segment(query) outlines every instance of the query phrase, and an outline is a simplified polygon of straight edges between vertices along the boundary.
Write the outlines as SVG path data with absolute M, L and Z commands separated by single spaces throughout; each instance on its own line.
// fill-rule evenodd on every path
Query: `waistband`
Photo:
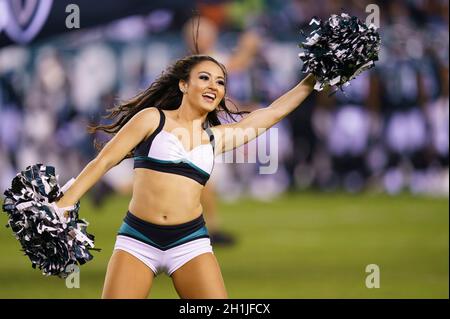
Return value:
M 160 225 L 148 222 L 139 218 L 128 211 L 120 228 L 118 234 L 131 237 L 163 250 L 171 248 L 199 238 L 209 238 L 203 214 L 191 221 L 176 225 Z
M 174 225 L 161 225 L 152 223 L 141 219 L 136 216 L 129 211 L 128 211 L 124 219 L 125 222 L 132 226 L 135 225 L 139 225 L 144 227 L 148 227 L 156 229 L 173 230 L 177 229 L 178 230 L 189 230 L 196 227 L 200 225 L 205 225 L 203 214 L 193 220 L 185 223 Z

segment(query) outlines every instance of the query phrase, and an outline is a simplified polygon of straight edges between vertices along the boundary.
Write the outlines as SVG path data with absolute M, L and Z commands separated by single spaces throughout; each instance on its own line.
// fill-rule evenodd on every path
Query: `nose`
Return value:
M 208 85 L 209 89 L 215 90 L 213 91 L 218 91 L 218 86 L 217 88 L 218 84 L 214 81 L 210 81 L 209 86 Z

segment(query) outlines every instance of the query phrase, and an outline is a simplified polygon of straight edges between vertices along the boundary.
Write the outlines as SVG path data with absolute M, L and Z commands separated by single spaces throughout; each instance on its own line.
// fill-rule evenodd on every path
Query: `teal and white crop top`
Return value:
M 212 132 L 209 128 L 205 130 L 208 134 L 210 138 L 210 143 L 198 145 L 190 151 L 186 151 L 180 140 L 173 134 L 162 129 L 165 123 L 165 114 L 158 108 L 160 115 L 160 121 L 156 130 L 146 139 L 136 146 L 134 153 L 134 168 L 143 168 L 185 176 L 194 180 L 203 185 L 205 185 L 211 174 L 214 163 L 214 136 Z

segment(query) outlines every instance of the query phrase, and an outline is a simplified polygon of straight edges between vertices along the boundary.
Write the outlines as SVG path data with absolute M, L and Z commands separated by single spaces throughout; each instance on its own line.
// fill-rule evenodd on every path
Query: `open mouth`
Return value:
M 217 96 L 213 93 L 206 93 L 202 95 L 203 99 L 208 102 L 211 103 L 213 103 L 215 101 L 216 97 Z

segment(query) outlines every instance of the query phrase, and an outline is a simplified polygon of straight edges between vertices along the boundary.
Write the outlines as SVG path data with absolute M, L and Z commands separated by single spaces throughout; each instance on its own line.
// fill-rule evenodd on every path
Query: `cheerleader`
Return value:
M 102 298 L 146 298 L 150 291 L 154 277 L 164 271 L 172 278 L 175 289 L 181 298 L 227 298 L 227 293 L 218 263 L 214 255 L 203 216 L 200 201 L 202 191 L 212 171 L 214 157 L 248 142 L 278 122 L 299 106 L 314 89 L 315 77 L 310 74 L 294 88 L 276 100 L 269 106 L 252 112 L 234 123 L 221 125 L 218 116 L 219 111 L 231 116 L 242 113 L 230 111 L 225 104 L 227 73 L 225 67 L 213 58 L 205 55 L 192 55 L 179 60 L 169 67 L 149 88 L 130 100 L 111 109 L 108 117 L 117 119 L 113 124 L 90 127 L 92 131 L 102 131 L 112 134 L 113 138 L 103 147 L 97 156 L 82 171 L 70 187 L 55 204 L 60 209 L 73 205 L 110 169 L 126 158 L 134 157 L 133 194 L 123 222 L 118 232 L 114 249 L 107 268 Z M 245 130 L 247 134 L 243 140 L 236 139 L 233 131 Z
M 172 279 L 176 290 L 181 298 L 227 298 L 227 293 L 218 263 L 213 253 L 200 202 L 202 191 L 213 169 L 215 156 L 238 147 L 254 139 L 260 134 L 277 123 L 298 107 L 314 89 L 319 91 L 329 85 L 341 88 L 363 71 L 372 67 L 378 58 L 380 39 L 374 26 L 367 27 L 355 17 L 344 14 L 335 15 L 323 23 L 314 19 L 310 22 L 319 26 L 301 46 L 306 50 L 300 56 L 304 63 L 303 71 L 308 74 L 301 82 L 266 107 L 253 111 L 235 123 L 220 124 L 218 114 L 224 113 L 232 117 L 243 112 L 231 112 L 225 104 L 227 73 L 225 67 L 213 58 L 206 55 L 193 55 L 179 60 L 167 69 L 149 88 L 130 100 L 112 109 L 108 117 L 117 119 L 111 124 L 92 127 L 92 131 L 101 130 L 114 136 L 101 150 L 97 157 L 89 163 L 56 203 L 57 210 L 72 206 L 111 168 L 125 158 L 134 157 L 133 193 L 125 218 L 118 232 L 113 253 L 108 265 L 102 298 L 147 298 L 155 276 L 165 271 Z

